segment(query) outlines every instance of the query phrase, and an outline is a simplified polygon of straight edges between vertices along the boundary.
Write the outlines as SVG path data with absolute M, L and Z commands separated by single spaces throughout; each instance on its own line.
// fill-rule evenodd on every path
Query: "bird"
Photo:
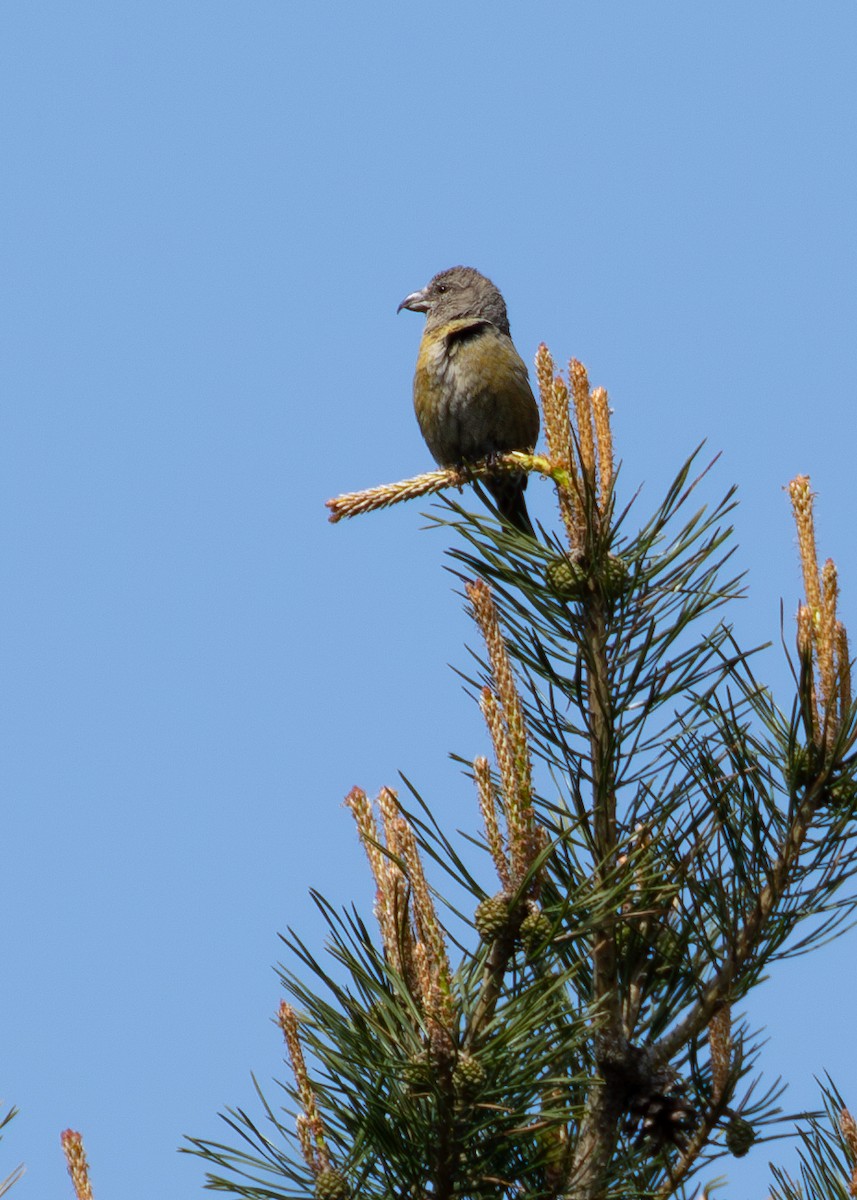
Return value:
M 436 274 L 425 287 L 406 296 L 398 307 L 427 315 L 419 349 L 413 384 L 414 407 L 421 432 L 432 456 L 441 467 L 455 469 L 513 451 L 533 453 L 539 432 L 539 414 L 525 365 L 512 342 L 505 301 L 497 286 L 473 267 L 455 266 Z M 483 480 L 502 518 L 521 532 L 536 537 L 525 504 L 526 473 L 499 472 Z

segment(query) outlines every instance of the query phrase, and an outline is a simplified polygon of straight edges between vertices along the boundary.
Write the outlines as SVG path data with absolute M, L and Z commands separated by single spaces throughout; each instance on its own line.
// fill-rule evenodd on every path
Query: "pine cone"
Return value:
M 409 1062 L 404 1067 L 404 1079 L 408 1088 L 412 1092 L 423 1092 L 429 1085 L 433 1077 L 433 1073 L 428 1050 L 425 1048 L 412 1055 Z
M 608 554 L 601 567 L 600 576 L 603 593 L 607 599 L 614 600 L 619 598 L 627 590 L 629 578 L 629 571 L 625 562 L 620 556 Z
M 788 764 L 789 780 L 793 787 L 798 790 L 808 787 L 816 780 L 823 766 L 821 752 L 812 742 L 804 745 L 794 745 Z
M 582 600 L 589 592 L 589 574 L 579 557 L 560 556 L 550 562 L 545 569 L 546 584 L 563 600 Z
M 756 1140 L 756 1134 L 751 1124 L 739 1115 L 735 1115 L 730 1120 L 725 1132 L 725 1141 L 727 1148 L 734 1157 L 739 1158 L 746 1155 Z
M 670 1144 L 680 1146 L 685 1143 L 687 1134 L 697 1125 L 697 1116 L 693 1107 L 683 1094 L 683 1086 L 676 1072 L 667 1064 L 657 1064 L 649 1048 L 632 1045 L 623 1040 L 617 1043 L 603 1042 L 599 1048 L 598 1065 L 607 1085 L 622 1104 L 627 1114 L 627 1131 L 638 1130 L 638 1144 L 647 1138 L 659 1146 Z
M 316 1200 L 348 1200 L 349 1194 L 349 1188 L 342 1174 L 334 1168 L 328 1167 L 320 1170 L 315 1179 L 315 1192 Z
M 844 808 L 854 804 L 855 788 L 854 780 L 849 777 L 840 777 L 829 782 L 825 790 L 825 797 L 834 808 Z
M 544 948 L 551 936 L 552 930 L 552 924 L 549 918 L 541 910 L 534 908 L 525 918 L 521 924 L 519 932 L 520 939 L 527 956 L 531 957 Z
M 655 1092 L 645 1096 L 641 1095 L 635 1099 L 631 1109 L 631 1117 L 640 1123 L 638 1142 L 648 1138 L 658 1146 L 673 1145 L 680 1147 L 686 1142 L 686 1137 L 696 1126 L 696 1113 L 687 1099 L 676 1093 L 659 1093 Z
M 480 902 L 476 910 L 474 918 L 475 927 L 484 941 L 489 942 L 502 936 L 509 931 L 511 920 L 511 913 L 509 899 L 506 894 L 501 892 Z
M 453 1073 L 453 1083 L 456 1091 L 462 1099 L 469 1099 L 478 1094 L 485 1082 L 486 1076 L 485 1068 L 476 1057 L 468 1053 L 461 1053 L 458 1058 Z

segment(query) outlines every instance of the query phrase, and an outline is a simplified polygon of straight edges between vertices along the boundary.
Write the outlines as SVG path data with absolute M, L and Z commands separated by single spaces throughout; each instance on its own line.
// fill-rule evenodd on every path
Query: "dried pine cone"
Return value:
M 659 1064 L 649 1048 L 633 1045 L 622 1040 L 617 1043 L 602 1043 L 598 1052 L 599 1067 L 609 1087 L 622 1103 L 627 1115 L 626 1128 L 629 1133 L 637 1129 L 639 1143 L 647 1139 L 660 1146 L 671 1145 L 682 1146 L 697 1123 L 697 1115 L 692 1105 L 683 1094 L 683 1085 L 676 1072 L 667 1064 Z
M 640 1124 L 638 1140 L 648 1139 L 660 1146 L 671 1144 L 680 1147 L 685 1143 L 687 1135 L 693 1130 L 697 1122 L 695 1111 L 687 1099 L 676 1093 L 655 1093 L 635 1098 L 631 1111 L 632 1119 L 636 1118 Z

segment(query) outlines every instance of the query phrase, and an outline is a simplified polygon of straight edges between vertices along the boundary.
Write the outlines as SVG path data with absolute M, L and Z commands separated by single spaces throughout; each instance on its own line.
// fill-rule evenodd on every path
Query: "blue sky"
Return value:
M 710 494 L 740 485 L 739 564 L 749 569 L 750 599 L 732 614 L 744 641 L 778 640 L 781 598 L 789 621 L 801 587 L 784 483 L 806 470 L 818 492 L 820 550 L 838 561 L 846 622 L 857 598 L 857 554 L 853 535 L 857 282 L 857 10 L 852 3 L 659 4 L 270 3 L 9 0 L 0 10 L 0 248 L 5 310 L 0 338 L 0 769 L 4 797 L 2 1095 L 23 1109 L 0 1147 L 0 1176 L 25 1159 L 21 1197 L 70 1196 L 58 1135 L 68 1125 L 83 1130 L 99 1198 L 198 1195 L 202 1165 L 175 1153 L 183 1135 L 221 1136 L 218 1108 L 254 1104 L 250 1076 L 280 1075 L 276 932 L 292 924 L 312 943 L 321 932 L 307 889 L 371 906 L 368 876 L 342 798 L 355 782 L 374 792 L 403 769 L 450 827 L 476 824 L 470 789 L 447 754 L 485 751 L 485 731 L 448 664 L 463 665 L 471 634 L 443 567 L 444 534 L 424 531 L 419 504 L 331 528 L 322 504 L 329 495 L 418 472 L 430 464 L 411 410 L 410 381 L 422 319 L 395 311 L 400 298 L 457 261 L 480 267 L 504 289 L 516 343 L 527 360 L 545 339 L 559 360 L 574 354 L 610 392 L 625 489 L 652 498 L 698 441 L 722 453 Z M 857 1106 L 850 939 L 777 972 L 751 1011 L 768 1029 L 767 1074 L 789 1079 L 791 1108 L 815 1103 L 813 1076 L 828 1068 Z M 766 1195 L 768 1147 L 728 1168 L 732 1195 Z M 790 702 L 781 652 L 773 648 L 760 669 Z M 531 512 L 553 519 L 549 488 L 533 481 Z

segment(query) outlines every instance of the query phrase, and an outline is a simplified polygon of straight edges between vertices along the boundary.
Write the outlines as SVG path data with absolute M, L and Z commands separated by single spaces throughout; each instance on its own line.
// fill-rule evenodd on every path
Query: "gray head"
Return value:
M 408 295 L 399 306 L 398 310 L 406 309 L 427 314 L 426 328 L 435 328 L 453 320 L 465 318 L 477 318 L 491 322 L 508 336 L 510 332 L 505 302 L 500 292 L 492 282 L 472 267 L 455 266 L 439 273 L 421 290 Z

